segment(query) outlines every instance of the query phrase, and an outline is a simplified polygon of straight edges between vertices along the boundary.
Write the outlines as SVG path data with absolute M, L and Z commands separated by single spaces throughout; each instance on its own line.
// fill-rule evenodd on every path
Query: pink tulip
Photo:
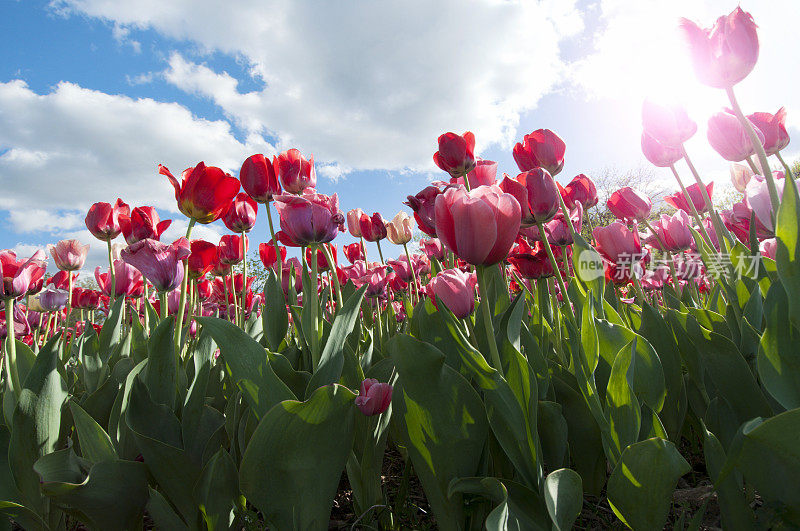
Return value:
M 102 241 L 111 241 L 121 233 L 120 216 L 130 216 L 130 207 L 119 198 L 114 205 L 104 202 L 94 203 L 90 208 L 85 219 L 85 223 L 89 231 L 97 238 Z
M 226 227 L 233 232 L 239 233 L 251 231 L 256 221 L 258 204 L 252 198 L 245 193 L 239 193 L 230 204 L 227 210 L 223 215 L 222 220 Z
M 563 167 L 566 147 L 564 141 L 550 129 L 540 129 L 524 136 L 522 143 L 517 143 L 513 149 L 513 156 L 521 172 L 525 172 L 537 168 L 543 168 L 552 176 L 557 175 Z
M 313 154 L 306 160 L 297 149 L 291 149 L 278 155 L 273 165 L 284 191 L 289 194 L 302 194 L 308 188 L 312 189 L 316 187 L 316 175 Z
M 756 175 L 748 184 L 745 190 L 745 204 L 751 211 L 755 213 L 756 220 L 768 230 L 770 234 L 774 231 L 774 227 L 772 219 L 773 211 L 768 190 L 767 184 L 763 177 Z M 778 197 L 782 199 L 786 180 L 783 172 L 775 171 L 773 174 L 775 180 Z
M 476 163 L 475 167 L 467 174 L 467 178 L 470 188 L 475 188 L 484 185 L 491 185 L 496 183 L 497 167 L 497 162 L 479 159 Z M 464 185 L 465 183 L 463 175 L 458 177 L 451 177 L 450 184 L 459 184 Z
M 658 167 L 668 167 L 674 164 L 683 158 L 682 149 L 674 147 L 669 147 L 660 143 L 653 137 L 646 132 L 642 132 L 641 145 L 642 152 L 649 162 Z
M 645 99 L 642 110 L 642 122 L 644 131 L 656 141 L 666 147 L 678 148 L 695 134 L 697 130 L 697 125 L 688 115 L 684 107 L 677 105 L 661 105 Z
M 472 132 L 467 131 L 464 135 L 460 135 L 450 132 L 444 134 L 438 137 L 438 143 L 439 149 L 433 156 L 433 160 L 439 168 L 447 172 L 453 177 L 462 177 L 474 169 L 476 164 L 474 154 L 475 137 Z
M 597 249 L 600 253 L 609 263 L 617 265 L 630 265 L 634 262 L 637 262 L 643 258 L 641 242 L 637 231 L 629 229 L 625 224 L 619 221 L 616 221 L 604 227 L 596 227 L 593 232 L 594 237 Z
M 443 193 L 443 190 L 437 186 L 431 185 L 422 190 L 414 196 L 407 196 L 407 201 L 403 203 L 407 205 L 414 211 L 414 216 L 418 226 L 423 232 L 432 237 L 436 237 L 435 220 L 435 205 L 437 197 Z
M 437 298 L 458 318 L 465 318 L 473 313 L 475 305 L 475 287 L 477 283 L 477 276 L 473 273 L 468 273 L 458 269 L 449 269 L 441 272 L 430 280 L 425 287 L 426 292 L 435 304 Z
M 689 45 L 695 73 L 701 82 L 714 88 L 729 88 L 742 80 L 751 72 L 757 61 L 759 53 L 759 45 L 756 26 L 750 14 L 738 7 L 728 15 L 719 17 L 713 27 L 701 28 L 696 23 L 682 18 L 681 27 Z
M 128 264 L 122 260 L 115 260 L 113 264 L 115 279 L 115 297 L 127 296 L 132 297 L 140 296 L 143 292 L 143 280 L 142 275 L 138 269 Z M 107 296 L 111 296 L 112 283 L 108 272 L 102 273 L 99 265 L 95 270 L 95 279 L 102 292 Z
M 361 384 L 359 394 L 355 400 L 355 404 L 362 413 L 367 416 L 371 416 L 378 415 L 386 411 L 391 403 L 393 387 L 387 383 L 381 383 L 377 380 L 373 378 L 367 378 Z
M 689 248 L 693 240 L 692 234 L 690 229 L 691 225 L 688 215 L 684 210 L 679 210 L 671 216 L 662 214 L 659 220 L 653 224 L 654 233 L 645 242 L 658 250 L 673 252 L 679 252 Z
M 734 162 L 739 162 L 744 160 L 748 157 L 756 154 L 756 149 L 741 123 L 734 114 L 726 110 L 712 115 L 708 122 L 707 137 L 712 148 L 725 159 Z M 764 143 L 764 136 L 760 129 L 754 126 L 754 130 L 762 144 Z
M 83 245 L 78 239 L 71 239 L 69 240 L 62 240 L 53 245 L 49 243 L 48 249 L 58 269 L 62 271 L 73 271 L 81 269 L 84 265 L 90 245 Z
M 183 259 L 188 258 L 191 253 L 189 241 L 185 238 L 181 238 L 170 244 L 166 244 L 159 241 L 150 239 L 140 240 L 121 252 L 121 257 L 123 261 L 139 270 L 153 285 L 158 292 L 167 292 L 173 290 L 181 284 L 184 274 Z
M 696 183 L 685 188 L 697 212 L 700 213 L 707 211 L 709 207 L 704 198 L 700 186 Z M 680 191 L 664 198 L 665 202 L 678 209 L 688 213 L 691 213 L 691 208 L 682 191 Z M 705 187 L 710 199 L 713 194 L 713 180 Z
M 272 162 L 262 154 L 254 154 L 246 159 L 242 165 L 239 175 L 242 186 L 246 193 L 255 201 L 261 203 L 267 203 L 272 200 L 272 197 L 281 193 L 281 185 L 275 170 L 276 159 L 274 157 Z
M 347 212 L 346 220 L 348 229 L 351 235 L 356 238 L 360 238 L 362 235 L 360 225 L 360 219 L 363 212 L 360 208 L 356 208 L 351 210 Z
M 344 231 L 344 216 L 339 209 L 338 195 L 328 196 L 307 191 L 302 195 L 290 195 L 286 194 L 275 196 L 274 201 L 280 216 L 281 231 L 278 236 L 282 243 L 289 246 L 304 246 L 314 243 L 327 243 L 334 239 L 338 232 Z
M 759 112 L 749 115 L 748 118 L 763 134 L 765 139 L 763 143 L 764 149 L 767 155 L 772 155 L 778 152 L 787 146 L 790 140 L 788 133 L 785 126 L 786 116 L 786 110 L 782 106 L 774 115 L 766 112 Z
M 444 260 L 444 253 L 443 248 L 441 242 L 438 238 L 431 238 L 429 239 L 424 239 L 420 240 L 419 244 L 424 253 L 430 258 L 435 258 L 440 261 Z
M 437 198 L 435 207 L 436 225 L 436 232 L 441 241 L 460 258 L 473 265 L 490 265 L 498 263 L 505 258 L 519 231 L 521 211 L 518 201 L 511 194 L 503 193 L 501 189 L 495 186 L 481 186 L 469 192 L 461 186 L 450 188 Z
M 753 176 L 754 174 L 751 168 L 747 165 L 732 163 L 730 167 L 731 181 L 737 191 L 744 194 L 747 185 Z
M 762 256 L 775 260 L 776 256 L 777 246 L 777 238 L 771 238 L 770 239 L 766 239 L 760 242 L 759 249 Z
M 2 276 L 3 284 L 2 298 L 6 299 L 19 297 L 37 292 L 43 287 L 43 278 L 46 271 L 46 254 L 39 249 L 28 259 L 17 259 L 16 254 L 10 250 L 2 250 L 0 254 L 0 276 Z
M 513 196 L 521 206 L 521 225 L 525 227 L 548 221 L 554 217 L 559 208 L 558 198 L 560 193 L 552 176 L 545 170 L 540 167 L 521 173 L 514 180 L 506 176 L 500 184 L 500 188 L 505 192 Z
M 560 210 L 553 219 L 545 224 L 545 229 L 548 241 L 552 244 L 561 247 L 573 244 L 573 237 L 563 213 Z M 570 222 L 577 233 L 581 233 L 583 214 L 583 207 L 578 201 L 570 212 Z
M 595 184 L 590 178 L 583 174 L 576 175 L 564 188 L 559 187 L 563 199 L 568 208 L 573 208 L 576 202 L 582 205 L 584 210 L 595 206 L 598 202 L 598 194 Z
M 623 187 L 613 193 L 607 202 L 607 207 L 615 217 L 627 222 L 640 221 L 646 219 L 649 215 L 652 208 L 652 204 L 649 198 L 645 195 L 629 187 Z
M 355 286 L 359 288 L 366 285 L 367 289 L 365 293 L 366 297 L 371 298 L 384 297 L 386 290 L 388 270 L 388 266 L 382 265 L 377 265 L 367 270 L 361 277 L 351 279 Z

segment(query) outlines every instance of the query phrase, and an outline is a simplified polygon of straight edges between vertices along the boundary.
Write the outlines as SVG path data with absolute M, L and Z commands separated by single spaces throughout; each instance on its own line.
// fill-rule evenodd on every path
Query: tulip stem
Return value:
M 760 176 L 760 171 L 759 171 L 751 157 L 752 156 L 748 156 L 745 160 L 746 160 L 751 170 L 755 174 L 759 174 Z
M 772 206 L 772 211 L 773 227 L 776 218 L 780 201 L 778 196 L 776 184 L 770 168 L 766 153 L 762 144 L 755 131 L 753 124 L 745 117 L 737 100 L 732 86 L 726 88 L 726 93 L 733 109 L 734 113 L 744 128 L 758 156 L 762 171 L 761 172 L 766 181 L 769 194 Z
M 332 254 L 329 249 L 324 243 L 321 247 L 327 261 L 331 279 L 335 290 L 337 309 L 340 309 L 343 305 L 343 300 L 341 291 L 341 287 L 336 269 L 336 266 L 332 257 Z
M 785 161 L 781 155 L 779 151 L 774 154 L 775 155 L 781 163 L 783 166 L 786 172 L 785 178 L 794 180 L 794 174 L 791 168 Z
M 691 210 L 693 216 L 701 232 L 710 248 L 714 248 L 712 241 L 703 223 L 699 213 L 696 208 L 673 163 L 670 168 L 682 191 L 684 197 Z
M 111 240 L 107 240 L 107 245 L 109 265 L 109 275 L 111 284 L 110 289 L 110 301 L 113 303 L 116 297 L 116 282 L 113 257 Z
M 670 273 L 672 280 L 674 288 L 680 299 L 681 292 L 682 292 L 676 272 L 674 256 L 671 252 L 667 251 L 667 256 L 669 261 Z
M 312 276 L 310 286 L 311 293 L 308 294 L 310 299 L 309 301 L 311 314 L 311 328 L 308 332 L 311 336 L 312 364 L 314 370 L 316 370 L 320 361 L 318 323 L 319 298 L 318 289 L 318 270 L 317 247 L 317 243 L 312 243 L 311 248 L 312 254 L 311 259 L 311 263 Z M 304 292 L 304 301 L 306 295 Z
M 376 242 L 380 258 L 382 266 L 383 265 L 385 265 L 385 261 L 383 255 L 382 256 L 382 251 L 380 243 L 380 240 L 376 240 Z
M 164 319 L 168 316 L 167 297 L 167 292 L 158 292 L 161 314 L 161 318 Z
M 234 312 L 234 322 L 238 325 L 240 325 L 239 313 L 238 309 L 236 288 L 235 285 L 235 274 L 232 266 L 229 273 L 230 275 L 231 286 L 230 289 L 230 295 L 233 300 Z
M 568 297 L 566 287 L 556 259 L 549 242 L 545 236 L 546 232 L 545 231 L 543 222 L 537 222 L 543 244 L 557 279 L 565 305 L 569 308 L 573 323 L 577 323 L 577 319 Z M 563 203 L 559 193 L 559 199 L 562 204 L 562 209 L 566 209 Z M 566 224 L 571 227 L 571 222 Z M 574 228 L 571 229 L 574 235 Z
M 363 236 L 359 235 L 360 241 L 360 243 L 365 263 L 367 260 L 367 252 Z
M 181 285 L 181 290 L 178 311 L 176 318 L 174 334 L 174 351 L 178 361 L 181 357 L 181 334 L 182 330 L 184 313 L 186 302 L 186 294 L 188 283 L 188 257 L 183 260 L 183 277 Z M 196 222 L 195 218 L 191 218 L 188 225 L 185 238 L 189 240 L 193 228 Z
M 477 267 L 477 272 L 481 298 L 480 304 L 486 337 L 489 347 L 492 364 L 502 377 L 504 373 L 495 335 L 489 305 L 489 289 L 486 277 L 486 268 L 492 266 L 484 266 L 482 265 Z
M 276 261 L 279 265 L 276 269 L 277 283 L 278 286 L 282 286 L 282 269 L 283 261 L 281 257 L 278 240 L 276 239 L 269 201 L 265 204 L 270 233 L 275 251 L 276 255 Z
M 414 284 L 414 289 L 412 293 L 412 305 L 414 300 L 413 294 L 415 291 L 417 296 L 416 298 L 418 303 L 420 298 L 419 292 L 420 288 L 418 284 L 418 280 L 416 272 L 412 262 L 411 255 L 408 250 L 407 243 L 404 242 L 403 245 L 406 256 L 408 260 L 409 268 L 411 269 L 413 282 Z
M 241 234 L 241 241 L 243 261 L 243 284 L 241 292 L 241 323 L 242 329 L 245 329 L 245 324 L 246 320 L 245 316 L 246 312 L 247 276 L 247 236 L 243 231 Z
M 688 155 L 682 143 L 681 148 L 683 157 L 696 181 L 697 185 L 707 207 L 708 212 L 714 228 L 721 251 L 727 252 L 727 242 L 724 236 L 725 232 L 721 221 L 718 214 L 715 209 L 711 198 L 706 187 L 702 181 L 694 165 Z M 693 203 L 687 192 L 687 199 L 690 205 L 694 206 Z M 709 244 L 713 251 L 714 247 L 709 237 Z
M 7 347 L 6 351 L 7 363 L 5 364 L 6 376 L 15 395 L 18 399 L 21 392 L 21 384 L 19 377 L 16 359 L 15 331 L 14 328 L 14 298 L 7 298 L 5 301 L 6 325 L 7 331 Z

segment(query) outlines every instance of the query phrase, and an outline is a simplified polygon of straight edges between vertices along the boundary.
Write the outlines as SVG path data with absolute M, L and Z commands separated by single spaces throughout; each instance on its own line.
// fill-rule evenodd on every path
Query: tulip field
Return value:
M 159 165 L 157 170 L 173 187 L 178 210 L 190 221 L 184 239 L 160 241 L 169 224 L 150 206 L 130 206 L 121 199 L 91 205 L 84 222 L 96 241 L 62 240 L 27 257 L 1 251 L 3 325 L 0 511 L 7 529 L 262 529 L 281 530 L 352 529 L 533 530 L 602 529 L 800 529 L 800 198 L 793 169 L 780 152 L 789 144 L 783 108 L 774 114 L 741 109 L 734 90 L 758 61 L 758 33 L 751 15 L 738 8 L 708 28 L 681 21 L 699 83 L 719 89 L 721 111 L 708 119 L 708 146 L 730 163 L 736 197 L 729 209 L 714 206 L 714 183 L 698 172 L 683 144 L 697 132 L 697 124 L 680 106 L 643 103 L 641 151 L 654 166 L 671 169 L 677 192 L 666 197 L 659 217 L 650 196 L 623 186 L 600 205 L 596 183 L 584 174 L 558 182 L 567 147 L 555 132 L 543 128 L 524 136 L 512 150 L 519 172 L 475 157 L 475 134 L 444 133 L 430 144 L 441 178 L 409 197 L 396 216 L 340 210 L 338 196 L 318 193 L 314 159 L 293 148 L 270 158 L 257 153 L 244 160 L 237 177 L 199 161 L 180 173 Z M 229 231 L 217 244 L 192 237 L 195 225 L 221 222 Z M 108 250 L 108 266 L 81 274 L 90 244 Z M 257 281 L 245 257 L 257 248 L 266 276 Z M 593 227 L 593 208 L 613 214 L 615 221 Z M 268 216 L 269 234 L 252 232 L 257 216 Z M 335 240 L 347 230 L 356 242 L 345 246 Z M 365 242 L 378 244 L 368 257 Z

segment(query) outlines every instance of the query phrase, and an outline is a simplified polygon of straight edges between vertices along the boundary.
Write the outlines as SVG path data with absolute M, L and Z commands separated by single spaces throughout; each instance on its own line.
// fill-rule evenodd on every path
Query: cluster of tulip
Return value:
M 202 162 L 175 177 L 164 165 L 158 168 L 174 187 L 178 208 L 189 220 L 186 236 L 169 243 L 159 241 L 172 221 L 161 220 L 153 207 L 95 202 L 86 216 L 86 227 L 107 246 L 109 269 L 93 272 L 99 291 L 73 285 L 89 248 L 74 239 L 48 247 L 59 273 L 47 279 L 44 251 L 22 260 L 10 251 L 0 252 L 5 314 L 4 411 L 13 442 L 29 434 L 41 443 L 33 454 L 12 449 L 21 501 L 3 507 L 17 520 L 36 523 L 53 517 L 43 499 L 102 528 L 109 520 L 102 484 L 123 475 L 131 490 L 116 522 L 137 522 L 145 508 L 160 526 L 232 521 L 246 510 L 240 491 L 274 528 L 325 528 L 342 470 L 346 469 L 358 514 L 388 505 L 379 478 L 387 440 L 404 448 L 442 529 L 464 529 L 467 516 L 515 521 L 518 528 L 569 528 L 580 511 L 583 493 L 606 492 L 613 511 L 633 529 L 662 528 L 674 484 L 689 466 L 672 443 L 701 434 L 727 526 L 748 521 L 742 487 L 719 470 L 735 468 L 769 502 L 789 506 L 796 495 L 773 490 L 752 456 L 797 470 L 796 456 L 770 438 L 800 424 L 800 377 L 792 338 L 800 337 L 797 223 L 800 201 L 792 172 L 780 153 L 789 144 L 784 111 L 743 115 L 732 88 L 752 71 L 759 52 L 753 19 L 739 8 L 707 30 L 683 21 L 700 81 L 726 91 L 732 107 L 709 118 L 708 142 L 724 159 L 735 162 L 730 174 L 743 199 L 724 211 L 713 206 L 713 182 L 704 183 L 683 145 L 698 129 L 683 107 L 644 102 L 641 151 L 656 166 L 670 168 L 681 190 L 665 199 L 676 213 L 651 220 L 651 198 L 626 186 L 612 193 L 605 206 L 617 221 L 592 228 L 588 212 L 599 203 L 596 183 L 581 173 L 563 186 L 554 180 L 564 167 L 566 143 L 550 129 L 535 130 L 512 148 L 519 174 L 498 176 L 498 163 L 476 158 L 474 134 L 441 134 L 433 162 L 449 176 L 406 198 L 414 217 L 401 211 L 388 222 L 380 213 L 340 212 L 338 196 L 317 193 L 314 161 L 293 148 L 270 159 L 258 153 L 244 160 L 237 178 Z M 254 292 L 246 258 L 260 203 L 265 206 L 271 239 L 257 248 L 268 274 L 263 292 Z M 80 369 L 65 375 L 74 390 L 69 428 L 57 421 L 68 396 L 41 380 L 61 381 L 67 359 Z M 230 231 L 217 244 L 192 238 L 193 226 L 221 220 Z M 499 504 L 490 514 L 464 497 L 481 495 Z M 62 446 L 56 435 L 73 427 L 80 446 Z M 347 230 L 357 241 L 341 248 L 345 265 L 333 240 Z M 383 239 L 402 248 L 399 258 L 384 258 Z M 683 159 L 695 182 L 685 187 L 676 165 Z M 377 244 L 378 260 L 369 260 L 365 241 Z M 229 497 L 209 503 L 204 496 L 219 489 Z M 426 235 L 412 254 L 415 226 Z M 385 527 L 395 527 L 391 514 L 374 517 Z M 786 522 L 799 523 L 796 507 L 785 513 Z M 764 266 L 741 273 L 745 259 Z M 45 410 L 55 422 L 35 424 Z M 774 155 L 783 170 L 772 171 L 769 158 Z M 279 215 L 279 231 L 273 225 L 272 205 Z M 748 447 L 751 432 L 764 439 Z M 126 246 L 112 243 L 121 234 Z

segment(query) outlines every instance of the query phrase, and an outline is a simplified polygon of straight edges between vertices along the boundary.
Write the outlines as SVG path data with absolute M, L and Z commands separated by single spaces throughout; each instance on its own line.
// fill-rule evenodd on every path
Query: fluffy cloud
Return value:
M 572 1 L 556 0 L 538 2 L 486 0 L 412 1 L 373 2 L 369 0 L 346 2 L 246 1 L 223 7 L 217 2 L 190 0 L 167 2 L 144 0 L 120 4 L 109 0 L 59 0 L 53 3 L 60 10 L 96 17 L 122 28 L 151 28 L 171 38 L 193 42 L 200 50 L 218 51 L 242 58 L 264 88 L 244 92 L 236 78 L 173 52 L 165 76 L 168 81 L 183 90 L 214 101 L 229 118 L 248 131 L 277 138 L 281 147 L 293 146 L 315 154 L 316 159 L 354 169 L 430 167 L 435 138 L 445 130 L 477 130 L 479 148 L 494 144 L 507 147 L 515 137 L 520 114 L 530 110 L 563 79 L 564 64 L 560 56 L 560 43 L 581 30 L 584 24 Z

